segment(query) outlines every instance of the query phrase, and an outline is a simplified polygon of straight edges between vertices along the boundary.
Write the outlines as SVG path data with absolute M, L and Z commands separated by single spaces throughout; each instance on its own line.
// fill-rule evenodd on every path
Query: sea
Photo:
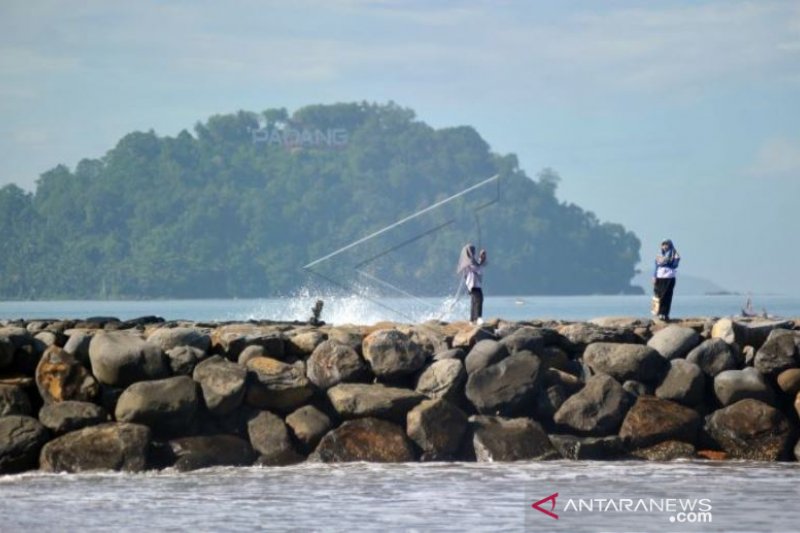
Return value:
M 286 467 L 211 468 L 185 474 L 169 470 L 140 473 L 97 472 L 77 474 L 49 474 L 34 472 L 0 477 L 0 532 L 39 531 L 462 531 L 679 532 L 710 531 L 729 532 L 800 531 L 800 465 L 796 463 L 680 460 L 669 462 L 621 461 L 560 461 L 504 463 L 326 464 L 307 463 Z M 324 300 L 322 319 L 334 324 L 369 324 L 385 320 L 408 322 L 466 319 L 469 305 L 465 298 L 381 298 L 363 294 L 346 296 L 305 293 L 284 299 L 0 302 L 0 320 L 114 316 L 124 320 L 154 314 L 169 320 L 218 321 L 255 320 L 306 320 L 316 299 Z M 648 316 L 649 296 L 487 297 L 484 316 L 518 320 L 558 318 L 576 320 L 610 316 Z M 738 315 L 746 300 L 740 295 L 675 295 L 673 317 L 721 317 Z M 767 295 L 752 297 L 753 308 L 776 317 L 800 317 L 800 297 Z

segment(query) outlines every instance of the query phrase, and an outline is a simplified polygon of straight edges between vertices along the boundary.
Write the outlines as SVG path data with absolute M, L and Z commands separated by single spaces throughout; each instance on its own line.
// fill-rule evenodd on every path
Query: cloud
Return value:
M 752 177 L 775 179 L 800 179 L 800 138 L 775 137 L 764 141 L 757 151 L 754 162 L 746 170 L 746 174 Z

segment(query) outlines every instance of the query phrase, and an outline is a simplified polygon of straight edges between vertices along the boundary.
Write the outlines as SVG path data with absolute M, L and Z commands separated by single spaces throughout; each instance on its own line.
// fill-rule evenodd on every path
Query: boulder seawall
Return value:
M 75 472 L 101 469 L 131 471 L 172 467 L 182 471 L 218 465 L 282 466 L 301 462 L 516 461 L 560 459 L 666 460 L 685 458 L 795 461 L 800 453 L 800 320 L 723 319 L 686 319 L 666 324 L 645 319 L 608 317 L 585 322 L 489 320 L 480 327 L 464 322 L 380 323 L 368 326 L 265 321 L 205 323 L 146 317 L 125 321 L 100 316 L 86 320 L 24 320 L 0 322 L 0 474 L 34 470 Z

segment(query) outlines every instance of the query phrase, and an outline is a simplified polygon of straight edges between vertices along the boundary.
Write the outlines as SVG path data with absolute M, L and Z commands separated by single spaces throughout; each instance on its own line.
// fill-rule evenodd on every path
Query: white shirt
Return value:
M 481 288 L 482 269 L 481 266 L 471 265 L 466 270 L 465 282 L 468 290 L 471 291 L 475 288 Z

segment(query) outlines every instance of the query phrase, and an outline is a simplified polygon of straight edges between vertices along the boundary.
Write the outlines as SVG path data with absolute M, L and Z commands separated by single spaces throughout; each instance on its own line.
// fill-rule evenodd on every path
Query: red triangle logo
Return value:
M 556 492 L 532 504 L 532 508 L 533 508 L 551 517 L 551 518 L 558 519 L 558 515 L 553 512 L 555 509 L 556 503 L 556 499 L 559 493 Z M 545 503 L 550 501 L 550 510 L 545 509 L 540 506 Z

